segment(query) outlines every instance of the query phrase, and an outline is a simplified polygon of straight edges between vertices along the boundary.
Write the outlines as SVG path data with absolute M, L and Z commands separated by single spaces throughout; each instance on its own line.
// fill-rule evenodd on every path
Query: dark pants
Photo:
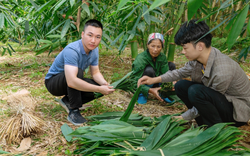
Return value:
M 205 125 L 209 126 L 209 127 L 217 123 L 228 122 L 235 122 L 235 126 L 240 126 L 245 124 L 246 123 L 236 122 L 233 117 L 233 107 L 232 103 L 228 101 L 224 95 L 216 91 L 201 84 L 200 84 L 186 80 L 179 80 L 175 85 L 175 90 L 178 97 L 184 102 L 186 106 L 190 109 L 194 106 L 198 111 L 200 115 L 200 116 L 195 119 L 197 122 L 199 126 L 204 124 Z
M 145 70 L 144 68 L 144 72 L 142 76 L 156 77 L 156 75 L 153 67 L 149 66 L 146 66 Z M 174 63 L 172 62 L 168 62 L 169 70 L 171 70 L 171 71 L 176 69 L 176 67 Z M 158 87 L 160 87 L 160 84 L 158 83 L 156 84 L 155 85 L 154 83 L 153 88 Z
M 143 76 L 156 77 L 155 71 L 154 71 L 153 67 L 149 66 L 146 66 L 146 68 L 144 70 Z M 172 62 L 168 62 L 169 70 L 171 70 L 171 71 L 176 69 L 176 67 L 174 63 Z
M 85 92 L 81 91 L 68 87 L 66 80 L 65 74 L 66 73 L 62 72 L 50 78 L 45 80 L 45 84 L 47 89 L 52 95 L 56 96 L 60 96 L 64 95 L 68 96 L 69 101 L 70 105 L 70 109 L 73 109 L 82 107 L 82 104 L 86 103 L 95 99 L 94 93 L 92 92 Z M 86 78 L 83 77 L 83 70 L 79 68 L 78 67 L 78 72 L 77 77 L 91 84 L 95 85 L 99 85 L 94 80 Z

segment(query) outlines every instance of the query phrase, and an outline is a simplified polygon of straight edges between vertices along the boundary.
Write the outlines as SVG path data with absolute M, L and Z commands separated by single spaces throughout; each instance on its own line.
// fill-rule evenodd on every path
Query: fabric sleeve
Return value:
M 144 60 L 141 60 L 140 57 L 136 57 L 136 58 L 132 65 L 132 70 L 133 72 L 130 77 L 134 79 L 137 83 L 140 77 L 141 78 L 143 74 L 144 70 L 146 66 L 145 67 L 144 63 L 145 65 Z M 145 85 L 142 85 L 141 91 L 144 96 L 147 97 L 148 95 L 148 90 L 151 88 Z
M 178 69 L 171 71 L 170 70 L 164 74 L 162 76 L 161 74 L 162 83 L 169 82 L 171 82 L 179 80 L 183 78 L 187 78 L 187 77 L 191 76 L 191 74 L 194 69 L 194 62 L 192 61 L 190 61 L 186 63 L 185 66 L 179 69 Z
M 92 62 L 89 64 L 92 66 L 97 66 L 99 63 L 99 55 L 98 50 L 99 52 L 98 48 L 97 46 L 97 48 L 93 50 L 92 58 Z
M 70 65 L 78 67 L 78 60 L 79 58 L 78 53 L 73 49 L 68 47 L 64 49 L 63 52 L 64 64 Z

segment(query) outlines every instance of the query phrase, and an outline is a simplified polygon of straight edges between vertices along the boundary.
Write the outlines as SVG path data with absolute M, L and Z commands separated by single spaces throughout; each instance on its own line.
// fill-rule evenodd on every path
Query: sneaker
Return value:
M 59 104 L 67 111 L 68 114 L 69 112 L 69 110 L 70 104 L 67 96 L 64 96 L 63 98 L 59 100 Z
M 138 97 L 137 103 L 138 102 L 139 104 L 143 104 L 147 103 L 147 99 L 141 92 Z
M 87 121 L 80 113 L 80 111 L 77 107 L 77 109 L 70 109 L 70 111 L 68 117 L 67 116 L 68 122 L 69 120 L 72 124 L 77 125 L 81 125 Z

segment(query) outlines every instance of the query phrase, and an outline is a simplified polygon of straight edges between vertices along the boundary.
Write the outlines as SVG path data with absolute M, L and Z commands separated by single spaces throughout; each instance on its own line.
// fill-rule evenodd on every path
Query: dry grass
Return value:
M 20 138 L 26 136 L 26 134 L 17 132 L 22 130 L 23 118 L 28 121 L 35 121 L 33 122 L 29 122 L 28 127 L 34 127 L 41 120 L 36 120 L 36 117 L 41 119 L 47 126 L 40 126 L 34 130 L 43 130 L 38 133 L 36 131 L 31 132 L 34 128 L 27 129 L 26 133 L 30 132 L 32 143 L 30 149 L 24 152 L 24 155 L 65 155 L 67 150 L 73 151 L 77 147 L 72 143 L 68 143 L 62 135 L 60 127 L 66 122 L 71 128 L 75 129 L 77 127 L 66 121 L 67 113 L 54 99 L 55 97 L 50 94 L 46 89 L 44 85 L 44 78 L 49 68 L 46 64 L 51 64 L 59 51 L 53 53 L 49 56 L 45 53 L 38 56 L 35 56 L 33 52 L 20 53 L 18 52 L 11 57 L 7 55 L 3 57 L 0 57 L 0 65 L 2 73 L 0 73 L 0 125 L 2 129 L 8 129 L 8 126 L 20 127 L 13 130 L 13 134 L 20 134 Z M 131 71 L 131 65 L 132 61 L 129 56 L 130 50 L 126 49 L 120 58 L 116 56 L 117 51 L 113 55 L 108 54 L 104 51 L 100 53 L 100 69 L 104 76 L 110 83 L 116 78 L 115 73 L 119 76 L 124 76 L 127 72 Z M 118 110 L 122 111 L 126 109 L 131 99 L 132 95 L 122 91 L 118 90 L 111 94 L 90 102 L 89 104 L 94 106 L 81 112 L 84 116 L 88 116 L 98 114 L 104 111 L 114 111 Z M 172 106 L 166 106 L 165 103 L 152 99 L 145 105 L 135 105 L 133 112 L 142 114 L 146 116 L 156 117 L 167 114 L 173 114 L 182 112 L 186 110 L 186 107 L 181 104 L 177 103 Z M 17 109 L 5 98 L 14 93 L 22 90 L 23 89 L 30 91 L 29 98 L 34 104 L 27 106 L 24 105 L 32 102 L 18 103 L 19 107 Z M 21 139 L 17 140 L 10 145 L 0 139 L 0 150 L 17 153 L 16 149 L 19 145 Z M 181 67 L 187 60 L 181 55 L 176 55 L 177 68 Z M 21 109 L 23 106 L 33 111 L 26 111 L 30 115 L 23 116 L 22 111 L 25 109 Z M 12 135 L 12 139 L 16 137 L 16 135 Z M 28 99 L 23 99 L 24 101 L 28 101 Z M 16 98 L 13 96 L 12 100 Z M 7 122 L 11 123 L 13 124 L 7 124 Z M 31 118 L 35 120 L 30 120 Z
M 19 144 L 23 138 L 28 137 L 29 137 L 33 134 L 36 134 L 43 131 L 43 127 L 46 125 L 44 120 L 34 114 L 35 107 L 36 107 L 35 103 L 36 103 L 34 99 L 32 98 L 27 90 L 21 90 L 21 91 L 14 93 L 10 94 L 10 95 L 2 99 L 4 100 L 6 99 L 10 108 L 12 108 L 10 112 L 7 113 L 11 114 L 11 116 L 5 124 L 1 127 L 0 132 L 0 139 L 3 144 L 5 144 L 9 145 L 13 143 L 15 144 Z

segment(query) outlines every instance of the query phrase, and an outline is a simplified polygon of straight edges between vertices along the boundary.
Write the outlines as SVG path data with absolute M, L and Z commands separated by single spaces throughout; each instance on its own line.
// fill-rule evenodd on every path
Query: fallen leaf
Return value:
M 17 147 L 17 151 L 24 151 L 29 149 L 31 144 L 31 138 L 29 137 L 27 138 L 25 138 L 22 140 L 20 145 L 18 149 Z

